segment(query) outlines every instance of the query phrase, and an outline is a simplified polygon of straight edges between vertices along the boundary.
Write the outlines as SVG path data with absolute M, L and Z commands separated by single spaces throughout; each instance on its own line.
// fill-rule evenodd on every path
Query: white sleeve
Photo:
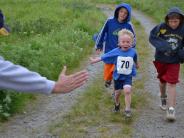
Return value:
M 40 93 L 46 94 L 50 94 L 51 93 L 53 88 L 54 88 L 55 82 L 47 79 L 48 78 L 43 77 L 37 73 L 36 72 L 32 72 L 27 69 L 23 67 L 18 65 L 14 65 L 14 64 L 8 61 L 5 61 L 1 56 L 0 59 L 0 89 L 10 89 L 23 92 Z

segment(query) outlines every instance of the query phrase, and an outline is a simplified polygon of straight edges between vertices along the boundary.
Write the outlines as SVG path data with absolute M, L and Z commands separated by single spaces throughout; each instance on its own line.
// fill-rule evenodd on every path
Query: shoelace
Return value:
M 173 114 L 174 112 L 175 111 L 170 109 L 168 110 L 169 114 Z

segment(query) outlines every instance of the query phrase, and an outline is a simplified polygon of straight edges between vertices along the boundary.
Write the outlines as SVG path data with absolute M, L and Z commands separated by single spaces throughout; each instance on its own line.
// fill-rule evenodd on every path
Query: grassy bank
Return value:
M 133 8 L 135 8 L 142 11 L 147 14 L 151 17 L 155 19 L 155 20 L 159 22 L 163 21 L 164 17 L 168 10 L 170 8 L 174 6 L 180 7 L 184 12 L 184 5 L 182 0 L 161 0 L 157 1 L 153 0 L 123 0 L 125 1 L 119 0 L 99 0 L 101 1 L 97 0 L 93 0 L 93 2 L 100 3 L 104 3 L 108 4 L 106 3 L 113 4 L 119 4 L 123 2 L 131 4 Z
M 73 108 L 69 114 L 65 116 L 63 121 L 51 127 L 50 130 L 52 134 L 57 135 L 61 137 L 89 137 L 87 136 L 94 137 L 102 137 L 111 138 L 109 137 L 116 138 L 125 137 L 127 138 L 132 137 L 132 126 L 136 118 L 139 113 L 139 108 L 141 108 L 146 102 L 145 98 L 147 94 L 144 89 L 144 84 L 146 80 L 147 73 L 145 69 L 146 69 L 147 63 L 145 62 L 149 52 L 149 48 L 146 42 L 140 38 L 145 38 L 146 36 L 143 29 L 138 22 L 135 21 L 133 22 L 136 27 L 136 31 L 138 39 L 137 44 L 137 48 L 141 67 L 138 73 L 138 78 L 134 80 L 133 91 L 133 99 L 132 103 L 133 113 L 133 118 L 129 120 L 125 119 L 122 115 L 122 113 L 124 106 L 124 96 L 121 97 L 121 114 L 115 114 L 112 112 L 113 106 L 113 101 L 111 97 L 111 92 L 104 87 L 104 83 L 102 79 L 102 74 L 95 80 L 93 85 L 89 87 L 87 91 L 78 101 L 80 101 Z
M 10 27 L 11 31 L 10 35 L 7 37 L 0 36 L 0 55 L 14 63 L 24 66 L 33 71 L 39 72 L 42 75 L 50 79 L 57 80 L 58 75 L 63 65 L 67 65 L 68 69 L 71 70 L 79 66 L 79 63 L 88 56 L 91 52 L 94 44 L 91 39 L 94 32 L 97 32 L 96 27 L 100 27 L 99 26 L 104 19 L 103 14 L 96 9 L 94 4 L 87 0 L 51 0 L 27 0 L 29 1 L 21 0 L 0 0 L 1 9 L 6 17 L 5 23 Z M 23 104 L 33 95 L 22 94 L 16 93 L 11 93 L 8 91 L 1 90 L 0 95 L 1 98 L 0 103 L 0 118 L 6 118 L 23 107 Z
M 151 0 L 125 0 L 124 2 L 130 3 L 133 7 L 137 9 L 142 11 L 147 14 L 151 17 L 153 18 L 158 22 L 164 21 L 165 14 L 168 12 L 168 9 L 174 6 L 180 7 L 183 11 L 184 9 L 184 5 L 182 0 L 166 0 L 168 1 L 164 0 L 158 0 L 160 1 Z

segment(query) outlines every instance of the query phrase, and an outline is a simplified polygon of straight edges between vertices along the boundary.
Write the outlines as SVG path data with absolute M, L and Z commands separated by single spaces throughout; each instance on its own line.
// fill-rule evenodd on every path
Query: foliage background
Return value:
M 94 43 L 91 38 L 92 38 L 93 33 L 97 31 L 104 19 L 103 15 L 100 11 L 96 9 L 95 5 L 88 0 L 25 0 L 0 0 L 1 9 L 5 16 L 5 23 L 9 26 L 11 30 L 11 34 L 7 37 L 0 37 L 0 55 L 16 64 L 19 64 L 33 71 L 38 72 L 49 79 L 57 80 L 58 75 L 64 65 L 67 65 L 68 69 L 76 68 L 79 64 L 81 60 L 83 60 L 91 53 Z M 7 91 L 1 90 L 0 95 L 1 98 L 0 103 L 0 118 L 4 119 L 8 117 L 22 108 L 27 99 L 31 99 L 35 96 L 29 94 L 13 93 L 11 91 Z

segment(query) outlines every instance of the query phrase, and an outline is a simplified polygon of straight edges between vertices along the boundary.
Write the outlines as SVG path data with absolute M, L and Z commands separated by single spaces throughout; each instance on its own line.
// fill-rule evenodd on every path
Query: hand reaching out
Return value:
M 99 55 L 101 55 L 99 54 L 103 51 L 100 49 L 96 49 L 96 54 Z
M 90 63 L 93 64 L 98 62 L 101 61 L 100 57 L 90 57 Z
M 66 66 L 64 66 L 64 67 L 60 74 L 57 82 L 56 83 L 54 88 L 52 92 L 55 93 L 68 93 L 77 88 L 83 85 L 87 80 L 89 76 L 88 72 L 85 70 L 69 75 L 65 75 L 66 71 Z

